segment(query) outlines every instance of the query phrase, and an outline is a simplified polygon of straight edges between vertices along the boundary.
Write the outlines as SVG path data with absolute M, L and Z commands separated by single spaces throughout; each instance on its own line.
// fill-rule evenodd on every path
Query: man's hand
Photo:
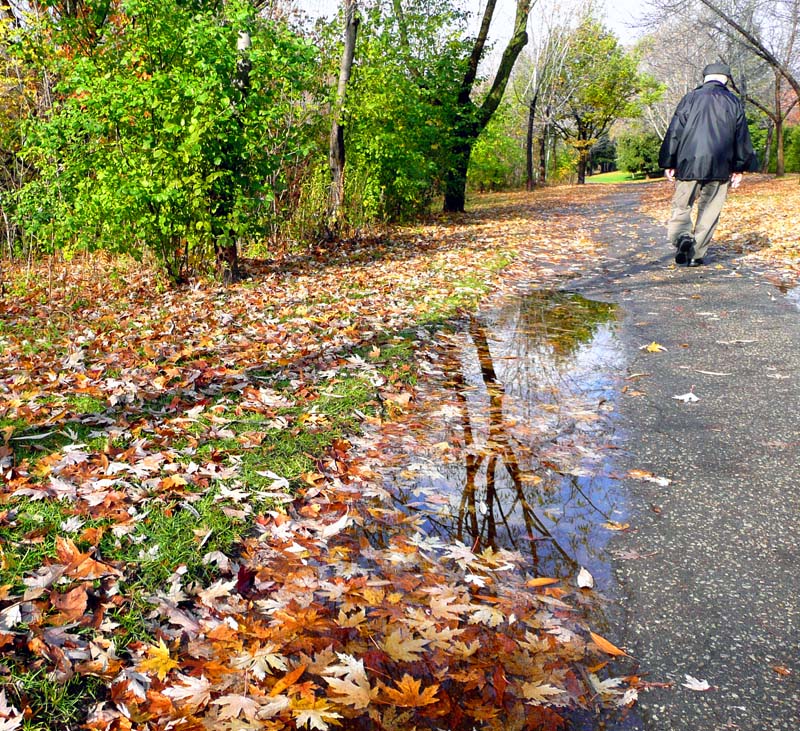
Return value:
M 675 174 L 675 169 L 665 169 L 665 175 L 668 181 L 672 182 L 673 180 L 674 182 Z
M 737 189 L 741 183 L 743 177 L 743 173 L 732 173 L 731 178 L 730 185 L 733 190 Z

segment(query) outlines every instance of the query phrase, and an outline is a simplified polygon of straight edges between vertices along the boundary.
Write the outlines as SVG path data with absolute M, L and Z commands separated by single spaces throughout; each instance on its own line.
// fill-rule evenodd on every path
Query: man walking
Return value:
M 732 79 L 730 67 L 722 63 L 712 63 L 703 69 L 704 83 L 684 96 L 677 107 L 660 149 L 659 162 L 669 180 L 676 180 L 668 231 L 669 240 L 676 248 L 675 263 L 691 266 L 702 265 L 729 189 L 739 187 L 743 172 L 756 172 L 758 165 L 746 122 L 743 104 L 726 86 Z M 692 226 L 692 210 L 697 202 L 696 222 Z

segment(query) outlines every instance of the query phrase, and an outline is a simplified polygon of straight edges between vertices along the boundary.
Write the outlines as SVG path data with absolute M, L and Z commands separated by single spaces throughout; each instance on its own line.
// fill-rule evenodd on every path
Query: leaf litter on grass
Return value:
M 6 678 L 38 669 L 64 684 L 77 675 L 98 678 L 106 688 L 84 720 L 86 728 L 326 728 L 349 722 L 388 728 L 486 727 L 520 728 L 557 719 L 547 707 L 585 704 L 596 693 L 577 668 L 598 650 L 560 585 L 529 586 L 518 552 L 440 539 L 423 530 L 423 518 L 399 505 L 374 471 L 380 442 L 353 449 L 350 439 L 331 430 L 336 411 L 315 408 L 355 373 L 373 390 L 372 412 L 343 414 L 344 427 L 414 413 L 411 385 L 382 353 L 401 331 L 450 316 L 456 306 L 470 307 L 498 281 L 490 269 L 516 256 L 517 281 L 559 282 L 596 254 L 578 214 L 587 201 L 567 203 L 549 191 L 538 198 L 516 195 L 489 212 L 468 214 L 456 225 L 437 223 L 398 236 L 303 260 L 253 264 L 253 280 L 224 290 L 207 283 L 161 293 L 152 272 L 97 259 L 63 266 L 48 292 L 32 278 L 2 299 L 2 449 L 3 505 L 0 517 L 3 545 L 0 632 Z M 288 433 L 294 441 L 328 433 L 325 451 L 283 461 L 273 436 Z M 426 334 L 414 334 L 423 376 L 437 367 L 435 358 L 425 365 Z M 41 710 L 29 695 L 13 698 L 36 724 Z M 607 687 L 608 702 L 627 703 L 623 688 Z M 409 428 L 397 419 L 382 423 L 387 431 Z

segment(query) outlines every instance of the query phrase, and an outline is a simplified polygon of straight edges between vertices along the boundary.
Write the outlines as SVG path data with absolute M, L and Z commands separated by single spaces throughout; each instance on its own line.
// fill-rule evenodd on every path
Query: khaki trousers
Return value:
M 671 215 L 668 226 L 668 239 L 675 246 L 681 234 L 691 234 L 696 240 L 694 258 L 698 259 L 704 257 L 718 222 L 723 205 L 726 199 L 729 187 L 729 181 L 683 181 L 677 180 L 672 202 Z M 692 222 L 692 208 L 697 201 L 697 214 L 693 229 Z

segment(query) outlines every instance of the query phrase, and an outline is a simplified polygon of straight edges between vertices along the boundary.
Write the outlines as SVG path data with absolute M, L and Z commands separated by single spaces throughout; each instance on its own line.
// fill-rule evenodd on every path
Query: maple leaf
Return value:
M 506 620 L 504 613 L 495 607 L 489 606 L 481 606 L 473 611 L 469 619 L 469 624 L 483 624 L 491 628 L 495 628 Z
M 249 697 L 237 694 L 227 694 L 215 699 L 211 701 L 212 705 L 220 706 L 220 710 L 218 718 L 221 720 L 238 718 L 241 714 L 249 720 L 254 720 L 259 709 L 259 705 L 256 701 Z
M 393 704 L 401 707 L 421 707 L 432 704 L 437 702 L 436 694 L 440 685 L 433 685 L 429 686 L 420 693 L 421 681 L 405 673 L 403 677 L 399 682 L 395 682 L 396 690 L 382 684 L 382 689 L 385 694 Z
M 0 731 L 12 731 L 20 726 L 23 722 L 24 718 L 21 712 L 13 706 L 8 704 L 4 688 L 0 692 Z
M 640 349 L 645 351 L 651 353 L 663 352 L 667 350 L 665 347 L 654 341 L 647 345 L 640 346 Z
M 367 708 L 378 695 L 378 688 L 372 688 L 365 673 L 357 675 L 349 675 L 345 678 L 325 677 L 330 689 L 336 694 L 335 698 L 336 702 L 352 706 L 357 709 Z
M 452 620 L 458 620 L 462 614 L 469 611 L 473 608 L 471 604 L 455 603 L 460 598 L 453 590 L 448 587 L 436 587 L 425 591 L 431 594 L 430 605 L 431 610 L 434 616 L 445 621 Z
M 151 646 L 147 648 L 147 659 L 141 660 L 137 667 L 139 671 L 146 673 L 153 673 L 162 681 L 166 678 L 167 674 L 173 669 L 179 666 L 179 663 L 175 661 L 171 658 L 169 649 L 165 644 L 162 638 L 157 646 Z
M 278 647 L 270 642 L 264 646 L 253 651 L 243 653 L 237 656 L 230 661 L 231 667 L 241 670 L 246 670 L 250 672 L 259 680 L 263 680 L 271 670 L 280 670 L 285 672 L 287 669 L 286 658 L 277 652 Z
M 177 683 L 163 690 L 163 694 L 175 701 L 178 705 L 187 707 L 193 710 L 204 707 L 208 704 L 210 699 L 211 683 L 203 676 L 198 677 L 188 676 L 177 673 L 175 677 Z
M 565 694 L 565 691 L 550 684 L 544 684 L 532 682 L 522 683 L 521 692 L 522 697 L 528 702 L 533 705 L 543 705 L 549 703 L 553 697 Z
M 309 698 L 302 698 L 292 704 L 292 714 L 298 727 L 303 726 L 307 726 L 311 729 L 316 729 L 319 731 L 327 731 L 329 721 L 335 725 L 339 725 L 337 719 L 342 718 L 341 714 L 330 710 L 330 707 L 325 699 Z
M 408 661 L 412 662 L 418 660 L 421 652 L 423 652 L 429 641 L 424 639 L 414 639 L 401 629 L 396 629 L 386 636 L 381 643 L 382 648 L 393 660 L 400 661 Z
M 236 586 L 236 580 L 226 581 L 221 579 L 202 591 L 198 592 L 198 596 L 204 604 L 212 608 L 216 599 L 229 596 Z

